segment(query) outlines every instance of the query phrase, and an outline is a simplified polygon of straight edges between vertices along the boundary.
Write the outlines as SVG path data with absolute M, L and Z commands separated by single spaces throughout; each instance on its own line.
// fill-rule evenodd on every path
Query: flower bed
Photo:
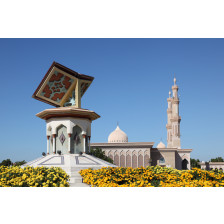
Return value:
M 68 179 L 69 181 L 69 176 L 61 168 L 53 167 L 49 168 L 45 167 L 37 167 L 35 168 L 31 167 L 27 167 L 23 168 L 16 166 L 8 167 L 4 166 L 0 166 L 0 187 L 67 187 L 69 186 Z
M 170 168 L 164 168 L 157 166 L 153 167 L 141 168 L 132 169 L 134 168 L 119 168 L 121 167 L 113 168 L 103 168 L 96 170 L 88 169 L 79 171 L 83 178 L 83 182 L 95 187 L 224 187 L 224 173 L 221 171 L 207 171 L 196 168 L 194 168 L 191 170 L 182 170 L 182 171 Z

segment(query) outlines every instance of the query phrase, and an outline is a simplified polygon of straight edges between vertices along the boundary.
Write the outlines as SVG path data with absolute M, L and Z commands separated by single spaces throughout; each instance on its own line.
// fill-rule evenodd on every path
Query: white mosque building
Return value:
M 166 125 L 167 131 L 167 148 L 163 142 L 161 142 L 155 147 L 153 148 L 154 142 L 128 142 L 128 135 L 117 126 L 115 130 L 109 135 L 108 139 L 108 143 L 91 143 L 91 148 L 100 148 L 104 151 L 106 156 L 110 157 L 114 162 L 114 164 L 120 167 L 131 167 L 135 168 L 139 167 L 154 166 L 156 165 L 170 167 L 178 169 L 190 169 L 190 154 L 192 149 L 181 149 L 180 132 L 180 124 L 181 118 L 179 115 L 179 106 L 178 87 L 176 83 L 176 78 L 174 78 L 174 84 L 172 87 L 172 98 L 171 96 L 171 92 L 169 92 L 167 115 L 168 120 Z

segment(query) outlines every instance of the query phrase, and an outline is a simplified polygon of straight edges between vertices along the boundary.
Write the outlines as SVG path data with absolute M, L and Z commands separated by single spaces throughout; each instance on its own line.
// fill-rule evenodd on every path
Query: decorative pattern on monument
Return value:
M 74 135 L 74 141 L 76 145 L 80 144 L 81 142 L 80 136 L 78 135 L 81 135 L 76 132 Z
M 63 144 L 66 139 L 63 132 L 62 132 L 59 138 L 60 141 L 62 145 L 63 145 Z
M 64 165 L 64 156 L 54 156 L 50 158 L 46 160 L 45 160 L 38 165 L 51 165 L 49 166 L 57 165 Z M 53 160 L 57 158 L 58 160 L 58 162 L 52 162 L 50 161 L 55 161 Z
M 82 156 L 75 156 L 75 161 L 77 165 L 99 165 L 99 163 L 95 161 L 90 158 L 86 158 Z
M 74 80 L 65 75 L 62 74 L 56 71 L 55 72 L 54 74 L 53 74 L 48 82 L 41 93 L 41 96 L 43 96 L 59 103 L 71 85 L 74 81 Z

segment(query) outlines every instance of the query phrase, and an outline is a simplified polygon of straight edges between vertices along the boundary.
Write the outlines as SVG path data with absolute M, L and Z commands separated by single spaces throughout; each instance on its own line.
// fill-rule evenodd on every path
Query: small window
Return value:
M 159 161 L 160 164 L 164 164 L 165 162 L 165 160 L 162 156 Z

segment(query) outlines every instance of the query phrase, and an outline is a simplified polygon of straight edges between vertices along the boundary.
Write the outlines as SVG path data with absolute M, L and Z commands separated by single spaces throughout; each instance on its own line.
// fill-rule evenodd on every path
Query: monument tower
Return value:
M 86 91 L 89 87 L 94 79 L 94 77 L 81 74 L 70 69 L 58 63 L 54 62 L 53 63 L 42 80 L 32 97 L 36 99 L 56 107 L 56 108 L 47 109 L 35 115 L 45 121 L 46 125 L 47 155 L 25 164 L 25 166 L 53 166 L 60 167 L 66 171 L 70 176 L 70 182 L 80 182 L 82 179 L 78 172 L 80 170 L 89 168 L 98 169 L 102 167 L 113 166 L 114 165 L 87 154 L 90 150 L 91 126 L 92 121 L 98 119 L 100 116 L 93 111 L 81 108 L 81 100 Z
M 180 137 L 180 124 L 181 118 L 179 115 L 179 103 L 180 103 L 178 95 L 178 86 L 176 83 L 176 78 L 174 78 L 174 84 L 172 87 L 172 92 L 173 94 L 171 98 L 171 92 L 169 92 L 169 97 L 167 100 L 168 104 L 167 115 L 167 126 L 166 124 L 167 132 L 167 148 L 176 148 L 180 149 L 181 148 Z
M 77 73 L 55 62 L 54 62 L 34 93 L 32 97 L 56 107 L 57 108 L 47 109 L 37 114 L 39 118 L 46 120 L 47 153 L 48 154 L 54 154 L 59 151 L 63 154 L 78 154 L 87 152 L 91 136 L 91 122 L 99 118 L 99 115 L 92 111 L 81 108 L 81 99 L 84 94 L 93 81 L 93 77 Z

